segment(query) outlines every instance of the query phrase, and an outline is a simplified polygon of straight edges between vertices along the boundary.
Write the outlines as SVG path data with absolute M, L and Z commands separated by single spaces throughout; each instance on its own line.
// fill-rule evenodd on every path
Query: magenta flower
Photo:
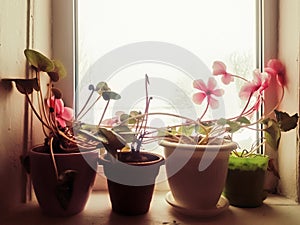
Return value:
M 55 109 L 56 114 L 55 117 L 56 120 L 62 128 L 66 127 L 66 121 L 71 121 L 73 117 L 73 109 L 69 107 L 65 107 L 62 99 L 55 99 L 53 96 L 51 99 L 47 101 L 48 106 L 50 109 L 50 111 Z
M 208 105 L 213 109 L 219 108 L 218 107 L 219 105 L 218 100 L 216 100 L 213 96 L 213 95 L 219 97 L 223 95 L 224 94 L 224 90 L 222 89 L 215 89 L 216 85 L 216 80 L 213 78 L 209 78 L 207 85 L 201 79 L 193 81 L 193 87 L 199 90 L 200 90 L 200 92 L 193 95 L 193 101 L 197 104 L 202 104 L 203 101 L 206 97 L 207 99 Z
M 283 64 L 282 64 L 280 60 L 276 59 L 272 59 L 268 61 L 267 66 L 264 71 L 271 75 L 277 78 L 277 82 L 282 86 L 284 86 L 286 81 L 285 80 L 285 68 Z
M 222 78 L 221 79 L 223 83 L 227 85 L 228 83 L 229 85 L 229 83 L 234 81 L 234 77 L 231 75 L 233 74 L 227 73 L 226 69 L 226 65 L 223 62 L 219 61 L 215 61 L 213 64 L 212 69 L 213 67 L 213 75 L 222 75 Z
M 240 91 L 239 96 L 242 99 L 249 99 L 255 92 L 261 95 L 264 90 L 269 86 L 270 81 L 270 77 L 268 73 L 262 73 L 258 71 L 260 70 L 255 70 L 253 74 L 253 80 L 254 81 L 246 83 L 244 86 L 243 85 Z

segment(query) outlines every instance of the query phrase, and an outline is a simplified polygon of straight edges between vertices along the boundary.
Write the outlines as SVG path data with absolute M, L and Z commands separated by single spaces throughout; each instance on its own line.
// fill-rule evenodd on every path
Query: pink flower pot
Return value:
M 71 179 L 63 184 L 58 182 L 52 160 L 50 154 L 44 152 L 45 146 L 38 146 L 31 149 L 29 154 L 30 166 L 30 172 L 35 193 L 40 207 L 45 214 L 52 216 L 68 216 L 76 214 L 82 211 L 86 204 L 94 182 L 97 168 L 98 150 L 74 153 L 58 153 L 54 155 L 59 175 L 66 171 L 73 171 L 69 174 L 75 177 Z

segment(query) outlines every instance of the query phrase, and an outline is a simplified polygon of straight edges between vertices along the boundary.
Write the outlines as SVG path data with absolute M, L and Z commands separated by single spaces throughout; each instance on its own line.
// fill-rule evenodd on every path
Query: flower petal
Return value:
M 234 78 L 231 74 L 227 73 L 223 75 L 221 79 L 224 84 L 226 85 L 235 80 L 234 79 Z
M 215 87 L 216 87 L 217 83 L 215 79 L 211 77 L 210 77 L 208 81 L 207 88 L 208 90 L 212 92 Z
M 217 89 L 213 90 L 212 94 L 219 97 L 223 95 L 224 94 L 224 90 L 222 89 Z
M 194 80 L 193 85 L 194 88 L 201 90 L 205 92 L 206 92 L 208 88 L 207 87 L 203 80 L 201 79 L 197 79 L 199 80 Z
M 212 69 L 213 67 L 213 75 L 222 75 L 227 73 L 226 70 L 226 66 L 223 62 L 219 61 L 215 61 L 213 64 Z
M 209 102 L 209 106 L 213 109 L 215 109 L 219 107 L 219 103 L 218 100 L 217 100 L 214 98 L 210 96 L 208 100 Z
M 252 83 L 251 84 L 250 82 L 242 86 L 239 93 L 239 97 L 242 99 L 248 99 L 252 94 L 255 90 L 256 86 Z
M 73 117 L 73 109 L 69 107 L 64 107 L 64 109 L 60 116 L 60 118 L 61 118 L 66 121 L 72 121 Z
M 200 104 L 198 105 L 202 104 L 202 103 L 206 96 L 206 94 L 202 92 L 200 92 L 193 95 L 193 100 L 195 104 Z
M 60 126 L 64 128 L 65 126 L 66 128 L 66 124 L 65 120 L 59 117 L 56 117 L 56 119 Z

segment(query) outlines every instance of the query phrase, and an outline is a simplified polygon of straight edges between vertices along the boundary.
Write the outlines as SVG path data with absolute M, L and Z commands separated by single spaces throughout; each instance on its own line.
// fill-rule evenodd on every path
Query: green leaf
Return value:
M 121 96 L 115 92 L 111 91 L 106 91 L 102 93 L 103 99 L 107 101 L 113 99 L 113 100 L 117 100 L 121 98 Z
M 228 120 L 224 118 L 221 118 L 217 120 L 217 124 L 223 126 L 227 124 Z
M 101 127 L 98 130 L 98 134 L 102 135 L 108 140 L 108 144 L 103 143 L 107 151 L 114 155 L 118 154 L 117 153 L 117 150 L 119 150 L 126 146 L 126 140 L 121 136 L 117 133 L 115 131 L 111 130 Z
M 230 129 L 229 130 L 230 133 L 233 133 L 239 130 L 240 128 L 240 124 L 237 122 L 231 121 L 227 121 L 227 125 L 228 124 Z
M 106 82 L 99 82 L 96 86 L 96 90 L 101 96 L 102 92 L 106 91 L 110 91 L 110 89 L 107 84 Z
M 67 170 L 62 173 L 59 176 L 56 187 L 55 192 L 57 198 L 61 206 L 64 210 L 67 210 L 69 204 L 73 194 L 74 185 L 74 181 L 76 177 L 77 173 L 77 171 L 73 170 Z
M 242 124 L 251 124 L 251 123 L 248 118 L 244 117 L 239 117 L 236 121 Z
M 273 149 L 277 149 L 280 141 L 281 136 L 281 132 L 280 128 L 278 124 L 275 120 L 271 119 L 268 118 L 263 121 L 263 125 L 264 123 L 266 125 L 265 132 L 264 131 L 266 141 Z
M 24 53 L 29 63 L 39 71 L 49 72 L 53 71 L 55 67 L 54 64 L 51 59 L 36 51 L 31 49 L 26 49 L 25 48 Z
M 195 125 L 187 125 L 189 126 L 184 125 L 182 126 L 180 126 L 178 130 L 179 133 L 184 135 L 187 136 L 191 136 L 192 134 L 195 130 Z
M 285 132 L 290 130 L 296 128 L 298 122 L 298 118 L 299 118 L 297 113 L 292 116 L 291 117 L 288 113 L 275 110 L 275 113 L 278 124 L 280 128 L 280 130 Z
M 53 82 L 57 82 L 58 80 L 63 78 L 67 76 L 66 75 L 67 73 L 65 68 L 62 62 L 58 60 L 54 60 L 52 61 L 54 65 L 54 70 L 49 72 L 48 73 L 48 74 L 50 78 Z
M 116 126 L 112 128 L 113 131 L 117 133 L 128 143 L 133 141 L 135 137 L 135 133 L 131 131 L 131 130 L 128 126 L 124 125 L 118 125 L 120 126 Z

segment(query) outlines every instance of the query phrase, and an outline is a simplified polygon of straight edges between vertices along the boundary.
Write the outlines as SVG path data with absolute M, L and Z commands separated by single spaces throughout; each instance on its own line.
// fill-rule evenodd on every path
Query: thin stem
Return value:
M 49 129 L 51 128 L 42 120 L 42 119 L 34 107 L 33 104 L 30 99 L 27 92 L 26 91 L 25 95 L 34 113 L 39 120 L 42 124 L 43 125 Z
M 84 115 L 82 115 L 76 119 L 79 120 L 85 116 L 90 110 L 97 102 L 102 96 L 101 95 L 99 96 L 98 97 L 91 105 L 83 114 Z
M 107 110 L 108 106 L 110 102 L 110 100 L 109 98 L 105 107 L 100 120 L 98 124 L 98 126 L 99 128 L 101 124 L 105 114 Z
M 53 148 L 53 137 L 51 137 L 50 142 L 50 153 L 52 160 L 55 172 L 56 177 L 57 181 L 59 177 L 58 175 L 58 171 L 54 155 Z
M 93 96 L 94 90 L 92 90 L 87 100 L 84 105 L 80 111 L 76 116 L 77 117 L 75 117 L 77 121 L 78 116 L 79 118 L 82 112 L 83 114 L 83 112 L 87 106 L 90 101 L 92 96 Z
M 209 105 L 209 101 L 208 99 L 206 107 L 204 111 L 200 117 L 199 116 L 198 121 L 201 121 L 204 116 L 208 110 Z

